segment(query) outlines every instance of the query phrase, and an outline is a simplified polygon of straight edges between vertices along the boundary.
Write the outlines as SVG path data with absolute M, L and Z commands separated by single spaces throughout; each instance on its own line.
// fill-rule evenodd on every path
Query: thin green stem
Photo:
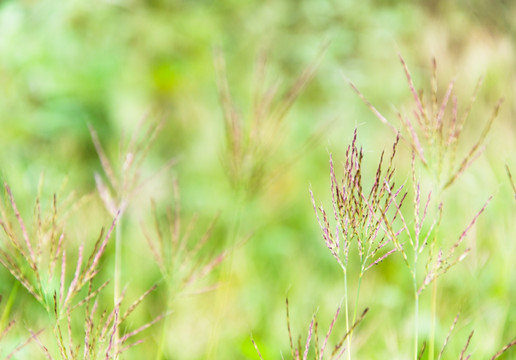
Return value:
M 215 322 L 211 332 L 208 351 L 207 359 L 217 359 L 217 349 L 219 341 L 221 323 L 227 308 L 227 304 L 229 296 L 228 293 L 228 288 L 227 286 L 217 291 L 215 302 Z M 234 245 L 238 238 L 240 233 L 242 210 L 244 203 L 244 194 L 238 193 L 237 191 L 237 195 L 238 200 L 234 203 L 235 207 L 235 214 L 228 243 Z M 219 277 L 219 282 L 222 282 L 223 279 L 227 280 L 231 277 L 233 262 L 233 256 L 230 252 L 224 262 L 224 266 Z
M 169 324 L 169 316 L 166 316 L 163 320 L 163 324 L 162 324 L 160 337 L 158 345 L 158 349 L 156 355 L 156 360 L 160 360 L 163 359 L 165 345 L 167 332 Z M 166 306 L 167 312 L 171 310 L 175 297 L 173 293 L 173 287 L 167 283 L 167 304 Z
M 417 270 L 418 252 L 416 248 L 414 248 L 414 267 L 412 271 L 413 282 L 414 300 L 415 301 L 414 308 L 414 360 L 418 359 L 418 340 L 419 324 L 419 296 L 417 282 Z
M 414 346 L 414 360 L 418 360 L 418 330 L 419 324 L 418 320 L 419 316 L 419 296 L 417 293 L 417 288 L 415 288 L 415 312 L 414 317 L 415 315 L 414 328 L 415 335 Z
M 347 334 L 350 330 L 349 321 L 349 317 L 348 296 L 347 276 L 347 272 L 345 268 L 344 270 L 344 288 L 345 314 L 346 328 L 346 332 Z M 347 360 L 351 360 L 351 340 L 349 335 L 347 338 Z
M 364 273 L 362 270 L 359 275 L 357 287 L 356 297 L 355 301 L 355 305 L 353 313 L 353 319 L 352 323 L 354 324 L 357 318 L 357 313 L 359 298 L 360 291 L 361 287 L 361 283 Z M 351 334 L 350 335 L 351 337 Z
M 121 284 L 122 262 L 122 213 L 118 223 L 116 226 L 115 251 L 115 257 L 114 280 L 114 307 L 116 308 L 121 296 Z M 116 324 L 115 326 L 114 356 L 114 360 L 118 359 L 118 345 L 120 337 L 119 328 Z
M 360 292 L 362 278 L 364 274 L 364 269 L 362 268 L 360 273 L 359 275 L 355 300 L 355 303 L 353 311 L 353 315 L 352 324 L 355 324 L 355 322 L 357 318 L 357 312 L 359 300 L 359 296 Z M 350 343 L 353 335 L 353 331 L 351 331 L 348 337 L 349 342 L 348 343 L 348 347 Z
M 431 326 L 430 330 L 429 349 L 429 359 L 433 359 L 434 358 L 435 336 L 436 322 L 437 312 L 437 281 L 434 281 L 432 286 L 431 305 Z
M 435 341 L 435 335 L 437 312 L 437 279 L 434 279 L 432 284 L 431 297 L 431 321 L 429 339 L 428 355 L 428 359 L 434 359 Z M 440 204 L 443 198 L 443 188 L 439 182 L 435 185 L 438 187 L 434 190 L 437 194 L 437 203 Z M 434 242 L 437 241 L 437 237 L 434 237 Z

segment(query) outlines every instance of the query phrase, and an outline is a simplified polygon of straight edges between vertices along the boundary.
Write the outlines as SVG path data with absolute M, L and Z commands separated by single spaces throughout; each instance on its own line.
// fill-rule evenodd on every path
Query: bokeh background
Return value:
M 102 171 L 87 125 L 94 127 L 109 157 L 116 162 L 121 141 L 132 134 L 141 118 L 162 119 L 165 123 L 141 171 L 152 177 L 170 158 L 178 158 L 173 167 L 157 174 L 130 204 L 123 225 L 123 281 L 133 299 L 161 279 L 141 227 L 152 227 L 150 197 L 162 208 L 173 204 L 173 181 L 178 180 L 184 220 L 198 216 L 194 232 L 201 234 L 214 216 L 220 215 L 209 245 L 214 249 L 233 248 L 223 265 L 206 280 L 206 285 L 218 283 L 219 289 L 194 296 L 179 296 L 173 303 L 167 326 L 166 359 L 258 359 L 250 338 L 252 334 L 264 358 L 273 359 L 289 354 L 284 302 L 289 297 L 293 333 L 305 336 L 312 315 L 317 312 L 321 329 L 326 329 L 343 297 L 342 272 L 325 247 L 313 211 L 308 189 L 325 205 L 330 206 L 328 153 L 340 164 L 356 127 L 365 153 L 364 164 L 372 178 L 380 152 L 391 147 L 395 135 L 375 117 L 348 85 L 349 80 L 396 126 L 396 109 L 411 111 L 411 95 L 397 54 L 404 56 L 418 88 L 429 89 L 432 57 L 436 57 L 438 82 L 441 92 L 454 77 L 459 104 L 467 103 L 480 76 L 485 78 L 463 137 L 472 146 L 499 97 L 506 99 L 487 141 L 487 149 L 447 196 L 442 231 L 454 240 L 490 195 L 495 197 L 466 241 L 473 251 L 465 262 L 443 277 L 438 302 L 437 345 L 441 344 L 457 311 L 462 312 L 448 355 L 457 357 L 471 329 L 476 329 L 470 348 L 475 358 L 486 358 L 516 336 L 515 203 L 505 171 L 506 163 L 516 174 L 516 137 L 514 96 L 516 89 L 516 5 L 511 1 L 402 1 L 292 0 L 270 1 L 238 0 L 202 1 L 76 0 L 0 1 L 0 172 L 2 181 L 11 185 L 20 207 L 30 218 L 41 172 L 46 175 L 42 194 L 52 195 L 66 181 L 66 191 L 95 194 L 94 173 Z M 258 56 L 268 54 L 268 84 L 280 79 L 279 94 L 288 90 L 308 65 L 313 63 L 327 43 L 314 76 L 301 93 L 278 129 L 269 135 L 273 146 L 259 171 L 260 185 L 242 182 L 236 187 L 227 166 L 228 154 L 223 108 L 219 99 L 214 54 L 220 52 L 225 60 L 228 85 L 238 113 L 245 119 L 251 118 Z M 378 359 L 410 357 L 412 344 L 410 278 L 399 257 L 392 259 L 366 274 L 358 307 L 371 309 L 355 338 L 356 358 Z M 94 238 L 102 226 L 110 223 L 110 216 L 94 194 L 90 204 L 78 213 L 67 229 L 73 239 Z M 45 325 L 29 295 L 19 290 L 11 316 L 23 327 L 34 328 Z M 159 289 L 141 308 L 133 323 L 136 327 L 164 310 L 168 294 Z M 144 343 L 126 353 L 128 359 L 153 358 L 160 327 L 143 332 Z M 6 297 L 15 282 L 4 268 L 0 270 L 0 291 Z M 429 331 L 428 295 L 422 299 L 421 334 Z M 400 156 L 400 181 L 409 177 L 409 156 Z M 104 267 L 111 272 L 113 246 L 109 246 Z M 343 334 L 344 322 L 339 323 L 335 333 Z

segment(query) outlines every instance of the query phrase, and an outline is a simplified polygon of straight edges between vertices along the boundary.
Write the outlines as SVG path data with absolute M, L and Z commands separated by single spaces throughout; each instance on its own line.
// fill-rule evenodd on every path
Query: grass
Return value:
M 322 205 L 317 207 L 312 190 L 310 193 L 317 220 L 321 229 L 324 243 L 342 270 L 344 279 L 343 294 L 346 333 L 331 355 L 324 357 L 324 349 L 340 309 L 336 313 L 321 349 L 317 343 L 317 323 L 314 316 L 310 324 L 304 347 L 293 345 L 287 301 L 287 321 L 292 359 L 307 359 L 313 336 L 315 340 L 313 347 L 316 359 L 339 359 L 346 353 L 347 359 L 353 358 L 352 336 L 357 324 L 363 320 L 368 308 L 357 318 L 360 291 L 365 272 L 379 264 L 393 254 L 398 254 L 411 276 L 414 314 L 413 337 L 413 359 L 435 359 L 435 322 L 439 315 L 436 306 L 437 280 L 465 259 L 471 249 L 467 248 L 460 250 L 468 234 L 487 207 L 492 197 L 488 199 L 447 249 L 440 226 L 443 214 L 443 192 L 456 182 L 478 156 L 501 105 L 499 101 L 479 137 L 458 165 L 454 165 L 459 139 L 478 92 L 478 86 L 464 114 L 459 120 L 456 96 L 452 96 L 454 81 L 450 83 L 441 103 L 437 97 L 436 61 L 433 60 L 431 100 L 425 101 L 422 92 L 416 92 L 414 83 L 404 59 L 399 56 L 415 103 L 414 116 L 417 128 L 407 116 L 397 113 L 405 134 L 398 130 L 378 111 L 351 82 L 351 87 L 372 111 L 375 116 L 394 131 L 397 135 L 388 164 L 384 169 L 384 151 L 380 156 L 379 163 L 369 190 L 365 190 L 363 182 L 363 150 L 357 147 L 357 129 L 345 153 L 342 180 L 337 179 L 333 158 L 330 153 L 331 219 Z M 411 154 L 411 178 L 399 186 L 395 186 L 396 170 L 393 164 L 400 139 L 406 143 Z M 431 305 L 431 329 L 426 340 L 420 344 L 420 299 L 424 290 L 432 284 Z M 438 201 L 433 200 L 431 189 L 425 196 L 422 192 L 422 180 L 416 169 L 416 158 L 430 177 L 430 187 L 437 193 Z M 355 252 L 358 270 L 356 277 L 356 293 L 353 297 L 349 295 L 350 252 Z M 469 359 L 473 354 L 466 354 L 475 330 L 471 330 L 459 355 L 459 359 Z M 437 356 L 441 359 L 459 317 L 458 312 Z M 493 360 L 515 345 L 514 340 L 493 355 Z M 514 191 L 514 184 L 510 170 L 506 167 L 509 179 Z M 412 198 L 412 209 L 404 204 L 407 198 Z M 450 99 L 453 99 L 451 109 L 447 109 Z M 263 359 L 254 340 L 259 357 Z
M 223 0 L 206 10 L 200 5 L 103 4 L 94 12 L 77 2 L 59 10 L 51 27 L 40 16 L 57 8 L 51 0 L 36 5 L 12 2 L 0 5 L 1 73 L 6 85 L 1 102 L 0 158 L 3 193 L 0 206 L 0 358 L 13 359 L 343 359 L 371 358 L 420 359 L 512 358 L 515 350 L 514 224 L 515 204 L 513 103 L 498 98 L 512 99 L 512 42 L 505 37 L 502 26 L 441 1 L 432 6 L 368 2 L 353 4 L 302 1 L 293 8 L 285 2 L 232 4 Z M 392 37 L 403 56 L 397 64 L 395 53 L 382 51 Z M 263 47 L 263 27 L 276 29 L 272 44 Z M 511 12 L 492 6 L 498 20 Z M 353 80 L 350 92 L 340 73 Z M 474 42 L 461 34 L 475 34 Z
M 175 179 L 172 184 L 175 205 L 163 211 L 154 200 L 150 202 L 154 228 L 153 233 L 142 223 L 143 235 L 161 275 L 154 284 L 123 310 L 126 294 L 124 272 L 122 228 L 133 198 L 154 178 L 168 171 L 175 161 L 170 161 L 156 174 L 142 180 L 143 164 L 163 124 L 143 119 L 126 145 L 120 147 L 120 170 L 113 166 L 101 144 L 97 132 L 90 126 L 91 136 L 106 178 L 95 174 L 98 195 L 111 219 L 110 229 L 101 231 L 88 256 L 86 243 L 69 243 L 66 222 L 73 213 L 79 213 L 91 198 L 77 199 L 71 196 L 62 201 L 55 193 L 44 209 L 41 194 L 36 197 L 32 220 L 24 220 L 9 184 L 5 184 L 5 204 L 1 207 L 3 238 L 0 262 L 16 281 L 9 298 L 16 298 L 20 285 L 40 306 L 41 312 L 48 315 L 45 327 L 39 331 L 28 330 L 27 340 L 14 348 L 5 358 L 11 358 L 30 343 L 39 349 L 41 356 L 50 359 L 117 359 L 143 341 L 138 335 L 148 331 L 157 333 L 156 359 L 167 358 L 170 351 L 167 342 L 171 326 L 169 320 L 178 298 L 191 292 L 190 288 L 216 269 L 228 255 L 230 243 L 225 244 L 218 254 L 205 250 L 214 230 L 215 220 L 196 242 L 192 234 L 198 227 L 195 219 L 186 226 L 182 226 L 179 185 Z M 415 102 L 414 116 L 419 129 L 405 116 L 397 112 L 405 133 L 400 132 L 372 105 L 352 83 L 352 88 L 380 120 L 396 132 L 397 136 L 390 155 L 381 152 L 372 181 L 367 179 L 367 167 L 363 167 L 364 152 L 358 145 L 357 128 L 345 153 L 342 176 L 338 177 L 333 157 L 330 153 L 331 212 L 327 212 L 323 205 L 317 205 L 312 190 L 310 196 L 326 247 L 343 273 L 343 294 L 344 332 L 337 341 L 333 338 L 341 308 L 337 309 L 321 344 L 318 335 L 319 323 L 315 314 L 311 320 L 305 340 L 294 341 L 287 299 L 287 327 L 292 359 L 351 359 L 361 352 L 353 342 L 369 310 L 368 300 L 360 296 L 365 274 L 388 260 L 405 265 L 412 283 L 413 315 L 413 359 L 435 358 L 436 319 L 440 316 L 436 306 L 437 279 L 465 260 L 471 248 L 463 245 L 481 214 L 486 211 L 490 199 L 478 210 L 448 247 L 441 229 L 444 191 L 457 182 L 479 155 L 499 108 L 498 104 L 477 140 L 459 163 L 455 165 L 458 142 L 478 89 L 459 122 L 456 98 L 451 95 L 453 82 L 448 86 L 442 102 L 438 104 L 434 61 L 430 106 L 426 108 L 422 95 L 416 91 L 405 61 L 400 58 Z M 266 116 L 276 90 L 262 94 L 254 111 L 255 119 L 248 135 L 244 135 L 243 120 L 236 117 L 226 84 L 221 86 L 221 97 L 226 116 L 230 184 L 259 194 L 259 185 L 266 176 L 262 153 L 266 148 L 264 135 L 255 135 L 270 121 L 277 126 L 301 89 L 314 73 L 311 65 L 284 100 L 278 100 L 280 115 Z M 164 288 L 165 304 L 153 318 L 138 326 L 126 325 L 128 317 L 159 288 Z M 421 340 L 420 300 L 424 290 L 432 285 L 430 308 L 432 320 L 431 331 Z M 408 152 L 411 159 L 411 176 L 398 186 L 397 154 L 400 150 Z M 16 323 L 8 320 L 15 304 L 10 299 L 2 315 L 3 338 Z M 425 195 L 419 165 L 429 171 L 431 188 L 438 194 L 435 200 L 431 189 Z M 457 313 L 439 352 L 440 359 L 460 318 Z M 112 240 L 114 267 L 100 266 Z M 459 355 L 460 360 L 472 357 L 467 352 L 474 333 L 472 329 Z M 514 346 L 514 340 L 492 355 L 497 358 Z M 103 294 L 112 286 L 112 305 L 108 307 Z M 192 293 L 212 292 L 217 286 L 209 285 Z M 216 55 L 219 72 L 224 73 L 221 55 Z M 251 339 L 259 358 L 264 359 L 256 342 Z M 509 181 L 514 191 L 514 184 L 510 170 L 506 167 Z M 45 328 L 50 328 L 53 336 L 43 335 Z M 355 294 L 351 296 L 350 283 L 355 284 Z M 453 99 L 451 110 L 447 110 L 449 99 Z M 225 276 L 234 270 L 230 265 Z M 233 241 L 240 236 L 236 231 Z

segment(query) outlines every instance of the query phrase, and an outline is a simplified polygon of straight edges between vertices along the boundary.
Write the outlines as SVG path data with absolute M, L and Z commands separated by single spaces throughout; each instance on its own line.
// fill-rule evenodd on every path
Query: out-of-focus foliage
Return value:
M 342 275 L 322 242 L 308 191 L 309 187 L 330 207 L 328 151 L 338 165 L 356 127 L 366 155 L 375 158 L 395 140 L 391 131 L 383 126 L 348 86 L 348 79 L 395 125 L 397 110 L 410 111 L 411 96 L 397 55 L 401 52 L 411 70 L 417 88 L 425 87 L 431 76 L 431 57 L 437 58 L 439 95 L 443 94 L 449 80 L 456 76 L 456 95 L 466 104 L 480 76 L 485 78 L 463 136 L 476 138 L 499 97 L 507 99 L 486 141 L 487 150 L 461 179 L 461 186 L 446 194 L 442 230 L 457 235 L 461 228 L 491 194 L 494 198 L 468 239 L 472 255 L 443 278 L 438 296 L 439 319 L 435 338 L 441 343 L 458 310 L 462 309 L 464 321 L 448 351 L 459 353 L 471 328 L 476 330 L 472 342 L 479 359 L 488 356 L 516 335 L 516 303 L 513 262 L 515 205 L 504 165 L 516 172 L 515 86 L 516 76 L 515 4 L 511 1 L 440 0 L 421 2 L 366 0 L 218 0 L 90 0 L 15 0 L 0 2 L 0 178 L 11 185 L 22 213 L 30 218 L 40 175 L 44 171 L 43 194 L 57 192 L 66 178 L 68 188 L 81 194 L 95 191 L 94 173 L 102 170 L 87 125 L 94 127 L 109 158 L 116 159 L 141 118 L 163 119 L 164 125 L 140 171 L 150 177 L 171 158 L 177 157 L 176 166 L 155 176 L 129 204 L 124 229 L 122 280 L 128 287 L 128 297 L 136 298 L 161 278 L 140 224 L 153 224 L 154 213 L 175 207 L 173 186 L 177 178 L 184 219 L 198 216 L 193 236 L 201 236 L 212 219 L 220 214 L 211 236 L 213 253 L 237 246 L 206 285 L 220 283 L 216 291 L 174 299 L 164 333 L 159 323 L 147 331 L 145 341 L 127 353 L 130 359 L 154 358 L 159 338 L 165 334 L 164 358 L 193 359 L 257 359 L 250 336 L 251 332 L 265 358 L 276 358 L 289 347 L 283 303 L 287 292 L 291 303 L 291 323 L 296 334 L 304 330 L 317 308 L 322 330 L 327 328 L 342 297 Z M 314 77 L 294 103 L 274 137 L 278 142 L 269 156 L 265 185 L 246 198 L 228 182 L 223 106 L 219 103 L 213 49 L 219 49 L 226 62 L 227 83 L 236 110 L 244 121 L 252 119 L 257 55 L 268 54 L 267 86 L 278 82 L 278 94 L 284 94 L 329 41 Z M 405 339 L 410 336 L 410 279 L 397 273 L 399 259 L 394 255 L 365 276 L 359 301 L 371 309 L 353 340 L 357 358 L 408 358 L 412 344 Z M 77 242 L 97 238 L 101 227 L 112 220 L 95 195 L 71 220 L 66 230 Z M 36 332 L 44 322 L 28 293 L 17 289 L 10 317 Z M 137 312 L 135 323 L 149 322 L 170 303 L 166 286 L 161 284 Z M 0 291 L 5 305 L 15 282 L 3 267 L 0 271 Z M 399 184 L 410 177 L 410 156 L 399 157 Z M 113 265 L 113 246 L 109 244 L 102 264 L 109 274 Z M 363 181 L 374 180 L 375 160 L 364 164 Z M 420 321 L 423 334 L 429 328 L 429 314 L 423 312 Z M 421 309 L 428 309 L 428 298 L 421 297 Z M 337 324 L 334 332 L 341 335 L 344 328 Z M 36 345 L 23 350 L 38 352 Z M 26 338 L 21 328 L 18 340 Z M 108 293 L 105 304 L 113 302 Z

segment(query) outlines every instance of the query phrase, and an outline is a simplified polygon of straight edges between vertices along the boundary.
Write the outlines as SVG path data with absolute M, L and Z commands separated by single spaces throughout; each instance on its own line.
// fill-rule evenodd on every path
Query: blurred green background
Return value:
M 293 333 L 305 336 L 312 314 L 317 311 L 322 333 L 326 329 L 343 297 L 342 274 L 324 245 L 311 205 L 309 188 L 324 205 L 330 206 L 328 153 L 340 164 L 356 126 L 365 154 L 364 164 L 372 177 L 380 153 L 395 141 L 392 132 L 380 123 L 347 84 L 350 79 L 380 111 L 397 125 L 395 108 L 411 112 L 411 96 L 397 53 L 404 57 L 419 88 L 429 89 L 432 56 L 436 58 L 440 90 L 455 76 L 459 105 L 468 102 L 479 76 L 485 79 L 465 133 L 466 143 L 473 144 L 499 97 L 506 100 L 489 136 L 487 149 L 447 197 L 442 232 L 454 239 L 491 194 L 495 198 L 467 240 L 473 254 L 440 281 L 437 345 L 441 344 L 457 311 L 463 312 L 448 354 L 459 354 L 470 330 L 476 329 L 470 349 L 475 358 L 486 358 L 516 336 L 516 275 L 513 264 L 516 207 L 505 171 L 505 163 L 516 173 L 515 85 L 516 5 L 510 1 L 371 1 L 322 0 L 238 1 L 40 0 L 0 1 L 0 169 L 2 181 L 10 184 L 22 209 L 30 217 L 40 174 L 45 173 L 44 193 L 51 194 L 68 178 L 67 189 L 83 193 L 95 192 L 94 172 L 102 171 L 87 125 L 95 128 L 109 157 L 116 160 L 121 139 L 130 136 L 143 116 L 166 121 L 142 170 L 149 177 L 171 158 L 178 158 L 172 169 L 158 174 L 130 205 L 124 224 L 123 279 L 134 299 L 160 278 L 142 231 L 142 222 L 152 224 L 149 198 L 154 198 L 161 209 L 173 204 L 172 182 L 178 178 L 183 217 L 199 216 L 197 232 L 202 233 L 213 216 L 220 213 L 211 247 L 221 249 L 243 242 L 205 284 L 221 283 L 218 290 L 195 296 L 180 297 L 174 302 L 168 325 L 166 355 L 167 359 L 258 359 L 249 337 L 253 336 L 266 360 L 289 354 L 284 305 L 286 295 L 290 298 Z M 249 188 L 246 195 L 232 188 L 225 163 L 227 155 L 223 111 L 219 100 L 213 50 L 220 49 L 226 61 L 229 87 L 240 115 L 251 118 L 256 57 L 262 52 L 268 53 L 269 83 L 280 78 L 280 93 L 289 88 L 329 41 L 314 78 L 300 95 L 278 132 L 271 135 L 276 147 L 265 160 L 263 187 Z M 411 353 L 410 279 L 399 258 L 393 258 L 365 276 L 359 308 L 372 308 L 355 338 L 356 359 L 407 359 Z M 101 226 L 110 223 L 110 216 L 96 199 L 68 227 L 72 237 L 95 239 Z M 143 333 L 144 343 L 130 350 L 124 358 L 136 359 L 153 358 L 160 325 Z M 142 307 L 134 327 L 163 311 L 167 297 L 162 285 Z M 14 283 L 7 271 L 0 269 L 0 291 L 6 297 Z M 20 324 L 31 329 L 31 313 L 15 306 L 12 316 L 21 318 Z M 423 296 L 421 332 L 428 332 L 428 300 Z M 402 157 L 399 165 L 401 182 L 409 176 L 409 156 Z M 15 303 L 32 307 L 30 297 L 21 290 Z M 105 266 L 109 274 L 113 247 L 109 247 Z M 335 333 L 344 334 L 342 321 Z

